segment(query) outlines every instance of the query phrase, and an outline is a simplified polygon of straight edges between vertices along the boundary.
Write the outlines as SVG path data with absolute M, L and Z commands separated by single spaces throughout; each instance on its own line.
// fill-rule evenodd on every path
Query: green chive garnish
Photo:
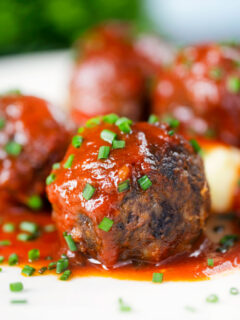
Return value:
M 207 261 L 207 263 L 209 267 L 213 267 L 214 265 L 214 260 L 212 258 L 208 258 Z
M 152 114 L 149 116 L 148 123 L 153 124 L 159 122 L 159 119 L 156 115 Z
M 56 230 L 56 226 L 53 224 L 49 224 L 44 226 L 44 231 L 48 233 L 53 232 Z
M 56 269 L 56 273 L 58 274 L 63 272 L 68 268 L 69 264 L 69 263 L 68 259 L 59 259 L 57 262 Z
M 8 259 L 8 264 L 11 266 L 13 266 L 17 264 L 19 260 L 18 257 L 18 255 L 14 253 L 10 255 Z
M 71 274 L 71 271 L 69 270 L 65 270 L 63 274 L 61 275 L 59 279 L 63 281 L 64 281 L 68 280 Z
M 86 184 L 83 191 L 83 196 L 86 200 L 90 200 L 95 192 L 95 189 L 91 184 L 87 183 Z
M 81 136 L 76 135 L 76 137 L 75 135 L 72 139 L 72 143 L 73 147 L 77 148 L 81 148 L 79 147 L 81 146 L 83 141 L 83 137 Z
M 171 136 L 173 136 L 175 132 L 173 131 L 175 130 L 170 130 L 169 132 L 168 130 L 168 135 Z
M 6 223 L 2 226 L 2 230 L 6 233 L 11 233 L 15 231 L 15 225 L 12 223 Z
M 153 273 L 152 278 L 152 282 L 157 283 L 162 283 L 163 279 L 163 273 Z
M 60 164 L 58 161 L 56 164 L 55 162 L 52 166 L 52 169 L 55 170 L 59 169 L 60 168 Z
M 39 274 L 44 274 L 47 270 L 48 268 L 44 266 L 45 267 L 43 267 L 38 270 Z
M 11 245 L 11 241 L 7 240 L 1 240 L 0 242 L 0 246 L 7 246 Z
M 163 121 L 169 124 L 169 126 L 173 129 L 179 128 L 178 127 L 180 124 L 179 120 L 178 120 L 175 118 L 168 116 L 164 118 L 163 117 Z
M 119 298 L 118 300 L 119 306 L 119 310 L 122 312 L 130 312 L 132 310 L 130 306 L 125 303 L 122 299 L 123 298 Z
M 110 147 L 108 146 L 101 146 L 99 149 L 98 155 L 98 159 L 107 159 L 109 155 L 110 151 Z
M 20 232 L 17 236 L 17 240 L 20 241 L 26 242 L 27 241 L 33 240 L 34 238 L 33 234 L 21 233 Z
M 118 184 L 118 192 L 121 192 L 119 193 L 129 190 L 130 186 L 130 180 L 128 180 L 130 179 L 126 180 Z
M 29 251 L 28 252 L 28 258 L 30 262 L 32 262 L 38 260 L 40 256 L 40 252 L 39 249 L 33 249 Z
M 110 143 L 111 145 L 113 141 L 115 138 L 116 140 L 117 135 L 116 133 L 107 129 L 104 129 L 100 134 L 101 139 L 103 139 L 105 141 Z
M 100 124 L 101 122 L 101 117 L 99 116 L 94 118 L 89 119 L 86 123 L 86 127 L 88 128 L 92 128 Z
M 22 270 L 22 274 L 29 276 L 32 276 L 35 271 L 36 271 L 35 268 L 32 267 L 28 265 L 25 265 L 23 269 Z
M 234 295 L 238 295 L 239 294 L 239 290 L 237 288 L 233 287 L 231 288 L 230 289 L 230 294 Z
M 108 232 L 111 228 L 114 222 L 110 219 L 108 217 L 104 217 L 98 226 L 98 228 L 106 232 Z
M 74 154 L 70 154 L 68 158 L 64 164 L 63 166 L 66 170 L 67 169 L 71 168 L 74 158 L 75 157 Z
M 46 185 L 49 185 L 55 181 L 56 177 L 57 176 L 53 173 L 51 173 L 46 179 Z
M 5 146 L 5 150 L 9 155 L 13 156 L 17 156 L 21 153 L 22 149 L 22 146 L 18 143 L 14 141 L 12 141 L 8 142 Z
M 2 263 L 5 259 L 5 257 L 4 256 L 0 256 L 0 263 Z
M 72 236 L 69 234 L 66 233 L 68 232 L 64 232 L 63 235 L 66 242 L 70 251 L 74 252 L 77 251 L 77 247 L 73 239 L 72 240 Z
M 227 87 L 230 92 L 235 93 L 239 93 L 240 91 L 240 78 L 236 77 L 232 76 L 234 77 L 230 77 L 227 82 Z
M 114 140 L 112 144 L 112 148 L 115 149 L 121 149 L 125 147 L 125 141 L 123 140 Z
M 27 303 L 27 300 L 11 300 L 10 303 L 13 304 L 23 304 Z
M 37 232 L 39 228 L 39 227 L 36 223 L 27 221 L 24 221 L 20 223 L 19 228 L 22 231 L 32 233 L 32 234 Z
M 226 249 L 227 250 L 235 244 L 235 242 L 239 240 L 239 239 L 238 235 L 232 234 L 233 235 L 229 234 L 231 235 L 226 235 L 222 238 L 221 239 L 219 243 L 220 243 L 221 246 L 222 244 L 223 249 Z
M 21 292 L 23 290 L 23 286 L 22 282 L 16 282 L 14 283 L 10 283 L 9 285 L 10 291 L 15 292 Z
M 152 186 L 152 182 L 151 181 L 148 177 L 149 176 L 146 175 L 142 176 L 139 180 L 138 178 L 138 182 L 140 186 L 144 191 L 148 189 L 148 188 Z
M 131 128 L 130 126 L 132 123 L 133 122 L 129 119 L 125 117 L 122 117 L 117 120 L 115 124 L 117 125 L 121 132 L 122 131 L 124 133 L 129 133 L 131 132 Z
M 57 262 L 51 262 L 50 264 L 49 262 L 48 269 L 48 270 L 52 270 L 56 268 Z
M 84 127 L 80 127 L 79 129 L 78 127 L 78 132 L 79 134 L 83 133 L 84 129 Z
M 119 118 L 116 114 L 112 113 L 113 114 L 110 114 L 103 116 L 103 121 L 107 123 L 114 124 L 115 124 L 115 123 Z
M 208 302 L 211 303 L 217 303 L 219 300 L 218 296 L 214 294 L 211 295 L 206 298 L 207 303 Z
M 195 152 L 198 153 L 201 151 L 201 148 L 197 141 L 194 139 L 192 139 L 189 141 Z
M 4 128 L 5 127 L 6 121 L 4 118 L 0 118 L 0 130 Z
M 27 206 L 33 210 L 38 210 L 42 208 L 43 204 L 43 202 L 40 196 L 38 195 L 32 195 L 27 201 Z
M 222 78 L 223 74 L 223 70 L 219 67 L 214 67 L 211 69 L 209 74 L 212 79 L 216 80 L 220 80 Z

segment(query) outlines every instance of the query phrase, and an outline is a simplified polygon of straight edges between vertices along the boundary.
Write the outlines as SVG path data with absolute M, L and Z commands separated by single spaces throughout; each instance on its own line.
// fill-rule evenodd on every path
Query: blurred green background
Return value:
M 62 48 L 68 47 L 80 34 L 93 25 L 107 19 L 120 19 L 133 21 L 139 23 L 140 11 L 140 1 L 136 0 L 0 0 L 0 55 L 13 53 Z

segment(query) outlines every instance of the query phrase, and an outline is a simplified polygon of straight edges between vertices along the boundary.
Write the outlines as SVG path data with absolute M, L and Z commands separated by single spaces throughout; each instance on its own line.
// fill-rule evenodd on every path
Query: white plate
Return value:
M 228 293 L 231 286 L 240 289 L 240 270 L 224 275 L 220 275 L 209 281 L 195 282 L 171 282 L 159 284 L 154 284 L 150 282 L 124 281 L 108 278 L 91 277 L 74 279 L 67 282 L 58 281 L 55 276 L 47 276 L 26 278 L 21 276 L 19 268 L 9 267 L 4 266 L 0 276 L 0 303 L 1 317 L 5 320 L 18 319 L 53 319 L 69 319 L 73 317 L 77 319 L 97 319 L 101 320 L 136 319 L 156 320 L 181 319 L 227 319 L 231 320 L 240 319 L 240 295 L 233 296 Z M 66 51 L 19 56 L 0 59 L 0 92 L 14 88 L 18 88 L 27 93 L 41 96 L 63 107 L 67 99 L 67 88 L 71 66 L 71 53 Z M 22 281 L 24 285 L 24 291 L 20 293 L 11 293 L 9 289 L 9 282 Z M 128 313 L 119 313 L 118 302 L 119 296 L 132 307 L 132 311 Z M 206 297 L 214 292 L 220 299 L 219 303 L 213 304 L 206 303 Z M 10 305 L 10 299 L 27 299 L 28 303 L 24 305 Z M 188 311 L 186 307 L 195 308 L 195 312 Z

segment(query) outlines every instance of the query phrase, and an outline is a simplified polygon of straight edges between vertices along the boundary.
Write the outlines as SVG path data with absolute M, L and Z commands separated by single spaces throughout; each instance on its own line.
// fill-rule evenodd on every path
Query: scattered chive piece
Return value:
M 81 136 L 76 135 L 76 137 L 75 135 L 72 139 L 72 143 L 73 147 L 77 148 L 81 148 L 79 147 L 81 146 L 83 141 L 83 137 Z
M 27 266 L 26 264 L 22 270 L 22 274 L 29 276 L 32 276 L 35 271 L 35 268 L 32 267 L 28 265 Z
M 92 128 L 100 124 L 101 122 L 101 117 L 99 116 L 94 118 L 89 119 L 86 123 L 86 127 L 88 128 Z
M 0 246 L 7 246 L 11 245 L 11 242 L 8 240 L 1 240 L 0 242 Z
M 45 267 L 43 267 L 38 270 L 39 274 L 42 274 L 46 272 L 47 271 L 47 267 L 43 266 Z
M 201 151 L 201 148 L 197 141 L 194 139 L 192 139 L 189 141 L 195 152 L 198 153 Z
M 19 292 L 23 290 L 23 286 L 22 282 L 16 282 L 14 283 L 10 283 L 9 285 L 10 291 L 15 292 Z
M 69 234 L 66 233 L 68 232 L 64 232 L 63 235 L 66 242 L 70 251 L 74 252 L 77 251 L 77 247 L 73 239 L 72 240 L 72 236 Z
M 101 139 L 112 144 L 113 140 L 116 139 L 117 135 L 116 133 L 107 129 L 105 129 L 101 131 L 100 135 Z
M 24 242 L 32 240 L 34 238 L 32 234 L 31 235 L 26 233 L 20 233 L 17 235 L 17 239 L 18 241 L 22 241 Z
M 18 257 L 18 255 L 14 253 L 10 255 L 8 259 L 8 264 L 11 266 L 13 266 L 17 264 L 19 260 Z
M 222 78 L 223 74 L 223 70 L 219 67 L 214 67 L 211 69 L 209 74 L 212 79 L 216 80 L 220 80 Z
M 175 132 L 173 131 L 175 130 L 170 130 L 169 132 L 168 130 L 168 135 L 171 136 L 173 136 Z
M 44 231 L 50 233 L 50 232 L 54 232 L 56 230 L 56 226 L 53 224 L 49 224 L 44 226 Z
M 92 197 L 95 191 L 95 189 L 91 184 L 87 183 L 86 184 L 83 191 L 83 196 L 86 200 L 90 200 Z
M 63 281 L 64 281 L 68 280 L 71 274 L 71 271 L 69 270 L 65 270 L 62 275 L 61 275 L 59 279 Z
M 109 155 L 110 151 L 110 147 L 108 146 L 101 146 L 99 149 L 98 155 L 98 159 L 107 159 Z
M 29 251 L 28 252 L 28 258 L 30 262 L 38 260 L 40 256 L 40 252 L 39 249 L 33 249 Z
M 2 263 L 5 259 L 5 257 L 4 256 L 0 256 L 0 263 Z
M 108 232 L 111 228 L 113 224 L 113 221 L 107 217 L 104 217 L 98 226 L 98 228 L 106 232 Z
M 152 278 L 152 282 L 157 283 L 162 283 L 163 281 L 163 273 L 153 273 Z
M 55 163 L 52 165 L 52 169 L 55 170 L 60 168 L 60 164 L 58 161 L 57 163 Z
M 142 176 L 142 177 L 138 179 L 138 182 L 140 186 L 144 191 L 148 189 L 148 188 L 152 186 L 152 183 L 150 179 L 149 179 L 147 175 L 146 175 Z
M 125 117 L 122 117 L 117 120 L 115 124 L 117 125 L 121 132 L 122 131 L 124 133 L 129 133 L 131 132 L 131 128 L 130 126 L 132 123 L 133 122 L 129 119 Z
M 130 180 L 128 180 L 130 179 L 126 180 L 118 184 L 118 192 L 122 192 L 127 191 L 130 187 Z
M 185 310 L 189 311 L 193 313 L 196 312 L 196 308 L 195 308 L 191 306 L 185 306 Z
M 6 233 L 11 233 L 15 231 L 15 225 L 12 223 L 5 223 L 2 228 L 2 230 Z
M 22 94 L 21 90 L 17 89 L 10 89 L 12 90 L 7 90 L 5 93 L 5 95 L 21 95 Z
M 170 116 L 166 116 L 168 117 L 163 118 L 163 121 L 169 124 L 169 126 L 173 129 L 179 128 L 178 127 L 180 123 L 178 119 L 177 121 L 177 119 Z
M 68 259 L 67 255 L 66 254 L 62 254 L 61 257 L 63 259 Z
M 11 300 L 10 303 L 13 304 L 23 304 L 27 303 L 27 300 Z
M 43 204 L 43 202 L 40 196 L 38 195 L 33 195 L 30 197 L 29 198 L 27 202 L 27 206 L 33 210 L 38 210 L 42 208 Z
M 234 245 L 236 241 L 238 241 L 239 238 L 238 235 L 232 234 L 233 235 L 229 234 L 231 235 L 226 235 L 222 238 L 221 239 L 219 243 L 220 243 L 221 246 L 222 244 L 222 249 L 226 249 L 227 250 Z
M 0 268 L 0 272 L 2 272 L 2 268 Z
M 19 228 L 22 232 L 23 231 L 27 232 L 32 233 L 32 234 L 37 232 L 39 228 L 37 224 L 33 222 L 25 221 L 24 221 L 20 223 Z
M 6 123 L 6 122 L 4 118 L 0 118 L 0 130 L 4 128 Z
M 64 259 L 66 258 L 62 259 L 59 259 L 57 262 L 56 269 L 56 273 L 58 274 L 63 272 L 68 268 L 69 264 L 69 263 L 68 259 Z
M 218 296 L 214 294 L 211 295 L 206 298 L 207 303 L 208 302 L 211 303 L 217 303 L 219 300 Z
M 212 258 L 208 258 L 207 260 L 207 264 L 209 267 L 213 267 L 214 265 L 214 260 Z
M 49 262 L 48 269 L 49 270 L 51 270 L 56 268 L 57 263 L 55 262 L 51 262 L 50 264 Z
M 64 164 L 63 166 L 66 170 L 67 169 L 71 168 L 74 158 L 75 157 L 74 154 L 70 154 L 68 158 Z
M 239 93 L 240 91 L 240 79 L 238 77 L 232 76 L 234 77 L 230 77 L 227 82 L 227 87 L 230 92 L 235 93 Z
M 57 176 L 53 173 L 52 173 L 49 175 L 48 176 L 46 179 L 46 185 L 49 185 L 55 181 L 56 177 Z
M 112 148 L 115 149 L 121 149 L 125 147 L 125 141 L 123 140 L 114 140 L 112 144 Z
M 132 310 L 130 306 L 124 303 L 125 302 L 121 299 L 123 298 L 119 298 L 118 300 L 119 306 L 119 310 L 122 312 L 130 312 Z
M 5 146 L 5 150 L 8 154 L 13 156 L 17 156 L 21 153 L 22 149 L 22 146 L 18 143 L 14 141 L 9 141 Z
M 81 133 L 79 134 L 83 133 L 84 129 L 84 127 L 80 127 L 79 129 L 78 127 L 78 133 Z
M 231 288 L 230 289 L 230 294 L 234 295 L 238 295 L 239 294 L 239 290 L 237 288 L 233 287 Z
M 148 123 L 153 124 L 159 122 L 159 119 L 156 115 L 152 114 L 149 116 Z
M 113 114 L 110 114 L 103 116 L 103 121 L 107 123 L 114 124 L 115 124 L 115 123 L 119 118 L 116 114 L 112 113 Z

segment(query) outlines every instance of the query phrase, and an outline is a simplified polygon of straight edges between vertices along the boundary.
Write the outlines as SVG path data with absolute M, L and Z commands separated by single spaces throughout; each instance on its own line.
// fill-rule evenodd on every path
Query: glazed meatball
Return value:
M 200 156 L 194 152 L 190 144 L 178 134 L 173 134 L 166 125 L 151 124 L 143 122 L 132 124 L 130 120 L 123 118 L 117 119 L 116 115 L 110 115 L 92 122 L 92 127 L 85 127 L 82 133 L 74 137 L 72 143 L 58 169 L 52 171 L 47 189 L 48 196 L 53 208 L 53 215 L 61 235 L 70 236 L 75 241 L 78 252 L 82 253 L 85 257 L 95 258 L 108 267 L 112 267 L 119 262 L 129 260 L 156 262 L 180 251 L 189 249 L 201 232 L 209 209 L 209 193 Z
M 102 25 L 89 32 L 79 43 L 77 47 L 77 60 L 74 69 L 70 85 L 70 104 L 72 116 L 75 122 L 81 124 L 90 118 L 100 114 L 105 114 L 113 112 L 138 120 L 142 117 L 144 100 L 144 78 L 134 49 L 129 36 L 129 30 L 126 25 L 117 23 L 109 23 L 111 24 Z
M 210 135 L 215 137 L 221 141 L 236 146 L 240 146 L 240 128 L 239 124 L 240 116 L 240 70 L 239 66 L 240 56 L 240 47 L 214 44 L 188 47 L 180 51 L 174 63 L 171 67 L 160 74 L 158 80 L 155 90 L 153 112 L 163 117 L 170 114 L 181 120 L 183 130 L 189 134 Z
M 45 194 L 45 180 L 53 164 L 62 158 L 67 148 L 70 138 L 70 134 L 63 122 L 65 118 L 60 111 L 56 109 L 44 100 L 36 97 L 13 94 L 8 96 L 2 96 L 0 99 L 0 198 L 5 201 L 16 201 L 23 204 L 28 203 L 28 199 L 33 196 L 38 198 Z

